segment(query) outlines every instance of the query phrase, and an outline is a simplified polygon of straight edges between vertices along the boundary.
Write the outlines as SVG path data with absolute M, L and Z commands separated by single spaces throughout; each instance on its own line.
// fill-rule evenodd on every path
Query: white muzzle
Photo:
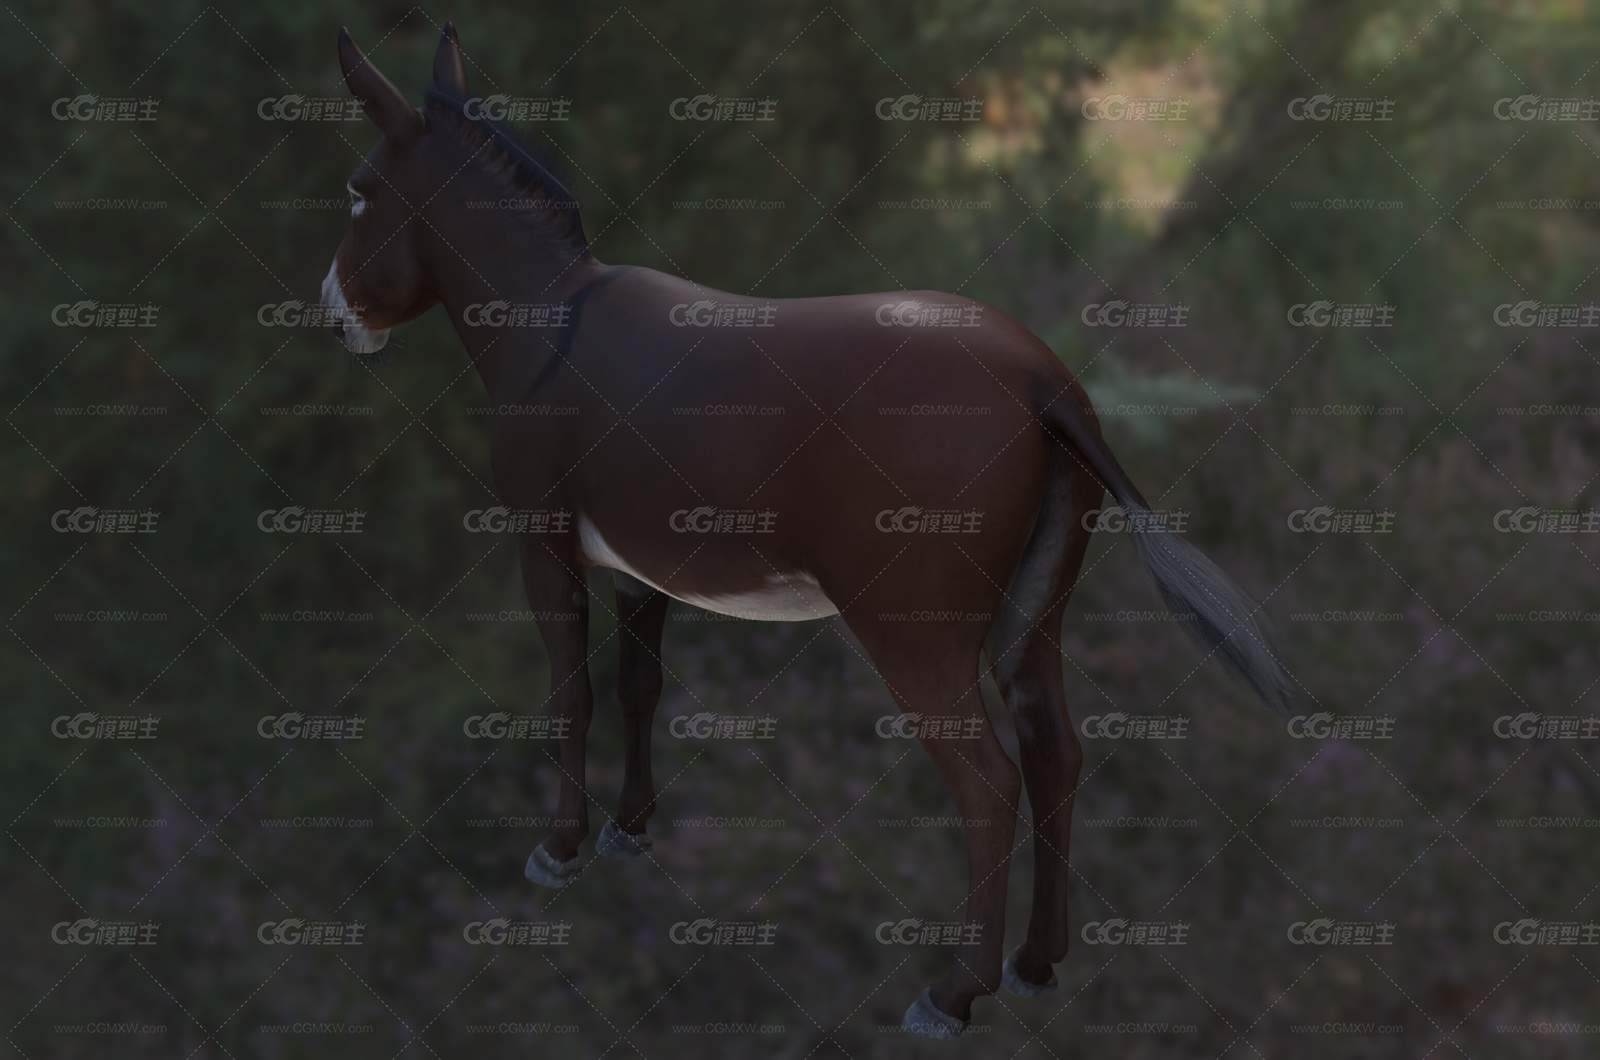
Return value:
M 322 299 L 324 304 L 333 307 L 333 312 L 344 322 L 341 330 L 344 343 L 348 351 L 358 354 L 373 354 L 383 349 L 388 339 L 390 329 L 371 330 L 362 325 L 359 311 L 349 305 L 343 293 L 335 259 L 330 266 L 322 285 Z

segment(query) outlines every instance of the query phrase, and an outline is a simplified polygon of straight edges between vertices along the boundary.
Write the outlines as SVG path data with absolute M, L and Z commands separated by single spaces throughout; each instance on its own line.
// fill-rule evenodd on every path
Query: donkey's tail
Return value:
M 1101 437 L 1097 427 L 1071 394 L 1054 401 L 1041 415 L 1048 430 L 1072 448 L 1124 508 L 1137 551 L 1171 612 L 1187 620 L 1180 624 L 1209 655 L 1215 654 L 1230 672 L 1247 682 L 1267 705 L 1288 715 L 1296 700 L 1295 684 L 1283 665 L 1270 624 L 1260 608 L 1208 557 L 1154 520 L 1145 501 Z

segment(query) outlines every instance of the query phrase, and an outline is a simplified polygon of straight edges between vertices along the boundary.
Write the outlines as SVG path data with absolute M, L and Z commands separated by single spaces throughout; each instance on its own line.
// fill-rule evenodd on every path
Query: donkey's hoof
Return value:
M 527 860 L 524 873 L 526 879 L 540 886 L 555 889 L 563 888 L 577 875 L 578 859 L 576 855 L 566 861 L 557 861 L 540 843 L 533 851 Z
M 633 834 L 625 832 L 612 821 L 607 820 L 596 841 L 596 852 L 603 856 L 619 858 L 628 858 L 635 857 L 654 846 L 650 836 L 644 833 Z
M 903 1028 L 908 1032 L 939 1040 L 954 1040 L 966 1029 L 967 1021 L 943 1012 L 933 1003 L 930 990 L 924 990 L 905 1012 L 902 1021 Z
M 1014 954 L 1004 961 L 1002 973 L 1002 985 L 1006 991 L 1017 997 L 1028 998 L 1035 997 L 1057 988 L 1058 982 L 1052 970 L 1047 981 L 1040 983 L 1034 983 L 1023 978 L 1017 968 Z

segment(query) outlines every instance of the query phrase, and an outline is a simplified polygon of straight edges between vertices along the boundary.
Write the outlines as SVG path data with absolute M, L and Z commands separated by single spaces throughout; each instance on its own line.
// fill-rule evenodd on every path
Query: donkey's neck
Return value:
M 587 285 L 605 268 L 590 255 L 550 254 L 534 248 L 515 255 L 495 253 L 465 258 L 446 247 L 449 260 L 440 271 L 440 298 L 492 401 L 513 402 L 528 396 L 522 391 L 561 344 L 567 304 L 573 294 Z

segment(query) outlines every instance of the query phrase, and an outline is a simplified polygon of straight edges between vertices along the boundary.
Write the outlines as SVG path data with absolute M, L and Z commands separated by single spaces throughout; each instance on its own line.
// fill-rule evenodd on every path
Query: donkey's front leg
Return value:
M 547 887 L 563 887 L 577 874 L 577 849 L 588 833 L 587 793 L 585 783 L 585 744 L 592 713 L 592 690 L 587 666 L 588 592 L 574 558 L 563 554 L 560 538 L 530 535 L 523 538 L 522 561 L 525 590 L 549 660 L 550 687 L 544 710 L 551 717 L 558 750 L 554 760 L 559 772 L 559 793 L 556 810 L 545 837 L 528 858 L 524 874 L 531 881 Z
M 652 772 L 651 749 L 652 724 L 663 686 L 663 666 L 660 656 L 662 636 L 669 603 L 668 596 L 620 572 L 615 576 L 619 621 L 619 653 L 617 688 L 624 723 L 625 775 L 616 820 L 606 822 L 595 845 L 598 853 L 610 856 L 635 856 L 652 845 L 645 826 L 655 809 L 655 791 Z

